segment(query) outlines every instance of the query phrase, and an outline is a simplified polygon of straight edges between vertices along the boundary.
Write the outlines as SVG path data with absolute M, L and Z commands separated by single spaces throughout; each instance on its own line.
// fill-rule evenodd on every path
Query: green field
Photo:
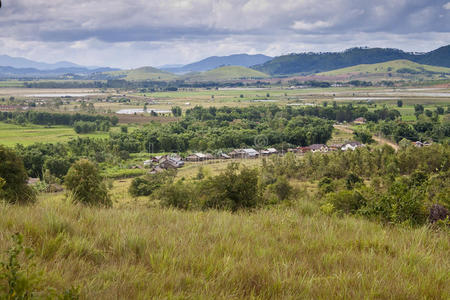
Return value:
M 42 125 L 30 125 L 22 126 L 0 122 L 0 144 L 8 146 L 13 146 L 17 144 L 28 145 L 39 142 L 46 143 L 64 142 L 77 137 L 78 136 L 83 137 L 104 138 L 108 137 L 108 132 L 98 132 L 90 134 L 76 134 L 73 128 L 68 126 L 52 126 L 48 128 Z

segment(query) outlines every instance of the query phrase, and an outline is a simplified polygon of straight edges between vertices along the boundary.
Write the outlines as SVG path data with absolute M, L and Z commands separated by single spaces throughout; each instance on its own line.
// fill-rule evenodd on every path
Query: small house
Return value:
M 328 146 L 324 144 L 313 144 L 306 147 L 304 147 L 309 149 L 309 151 L 314 152 L 328 152 L 329 150 Z
M 367 120 L 365 118 L 361 117 L 358 118 L 353 121 L 353 123 L 358 124 L 365 124 Z
M 352 151 L 359 147 L 361 147 L 364 145 L 359 142 L 347 142 L 349 143 L 345 143 L 341 148 L 341 150 L 345 151 L 349 150 L 353 150 Z

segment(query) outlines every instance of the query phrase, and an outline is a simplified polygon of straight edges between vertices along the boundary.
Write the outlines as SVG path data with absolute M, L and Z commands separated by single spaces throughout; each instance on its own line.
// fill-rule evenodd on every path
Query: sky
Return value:
M 339 51 L 360 46 L 397 48 L 407 51 L 425 52 L 450 44 L 450 2 L 445 0 L 282 0 L 72 0 L 2 0 L 0 11 L 0 54 L 23 57 L 44 62 L 68 61 L 89 66 L 107 66 L 123 68 L 132 68 L 142 66 L 159 66 L 169 64 L 185 64 L 214 55 L 218 56 L 243 53 L 277 56 L 289 53 Z

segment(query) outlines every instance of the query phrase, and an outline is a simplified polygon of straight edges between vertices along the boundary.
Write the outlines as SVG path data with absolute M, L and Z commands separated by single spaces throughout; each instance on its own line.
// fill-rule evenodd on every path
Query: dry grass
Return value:
M 140 299 L 163 298 L 224 299 L 256 298 L 261 299 L 285 298 L 342 299 L 369 298 L 394 299 L 448 299 L 450 291 L 450 261 L 449 257 L 450 243 L 448 232 L 440 232 L 425 228 L 384 227 L 372 222 L 352 217 L 329 217 L 319 213 L 318 204 L 304 197 L 291 205 L 235 214 L 215 211 L 201 212 L 189 212 L 138 205 L 118 205 L 111 209 L 89 208 L 63 202 L 61 195 L 43 195 L 36 205 L 28 207 L 0 205 L 0 250 L 3 255 L 10 242 L 11 234 L 18 231 L 24 234 L 26 243 L 36 249 L 36 268 L 45 270 L 44 283 L 61 289 L 76 285 L 81 286 L 81 296 L 85 299 Z M 115 193 L 126 187 L 126 181 L 115 187 Z

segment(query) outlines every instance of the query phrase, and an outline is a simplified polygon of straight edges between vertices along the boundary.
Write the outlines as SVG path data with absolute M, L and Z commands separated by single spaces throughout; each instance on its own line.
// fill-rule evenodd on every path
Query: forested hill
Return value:
M 357 65 L 362 64 L 371 64 L 385 62 L 393 60 L 404 59 L 423 64 L 446 67 L 450 67 L 450 44 L 430 52 L 422 54 L 417 54 L 405 52 L 397 49 L 383 48 L 352 48 L 343 52 L 313 53 L 309 53 L 291 54 L 277 57 L 263 64 L 257 65 L 252 68 L 262 72 L 273 75 L 282 75 L 302 73 L 312 73 L 328 71 Z

